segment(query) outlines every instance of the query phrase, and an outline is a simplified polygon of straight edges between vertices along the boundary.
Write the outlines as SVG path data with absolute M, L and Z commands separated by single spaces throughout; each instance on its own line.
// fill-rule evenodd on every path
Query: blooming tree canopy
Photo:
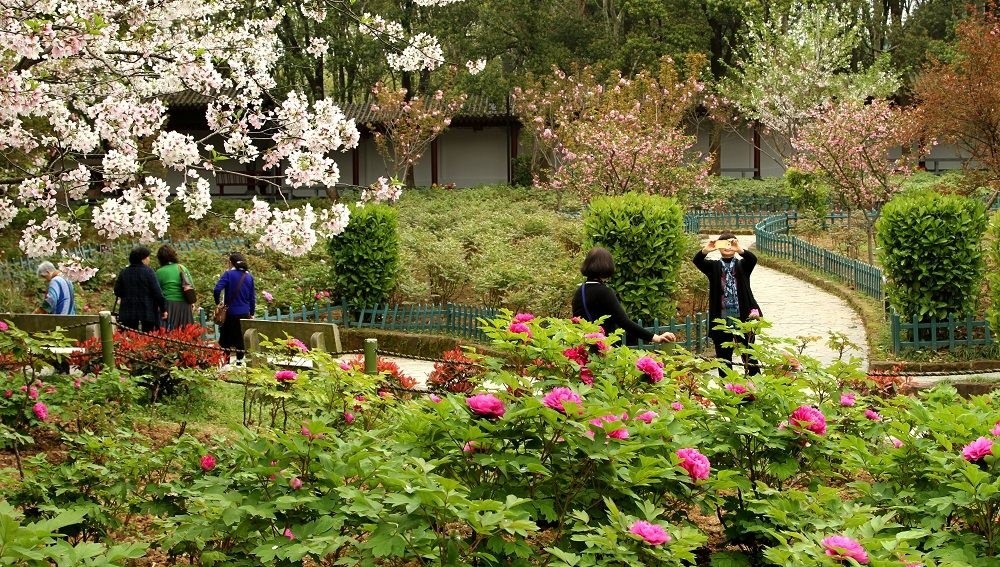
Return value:
M 664 57 L 658 75 L 642 73 L 631 79 L 616 75 L 605 81 L 599 81 L 593 69 L 585 68 L 573 76 L 556 69 L 553 77 L 523 89 L 514 89 L 514 110 L 532 134 L 535 144 L 535 167 L 542 162 L 549 169 L 536 178 L 536 183 L 554 189 L 575 191 L 585 200 L 595 194 L 615 195 L 632 191 L 673 196 L 688 188 L 704 186 L 710 164 L 692 151 L 696 138 L 684 132 L 684 119 L 697 105 L 704 87 L 698 76 L 704 60 L 696 57 L 687 62 L 688 73 L 683 77 L 674 61 Z
M 886 100 L 875 100 L 867 104 L 851 101 L 826 104 L 809 116 L 809 121 L 802 126 L 792 144 L 797 153 L 793 163 L 801 170 L 819 174 L 833 187 L 842 204 L 850 211 L 860 212 L 868 237 L 868 253 L 870 263 L 874 255 L 874 229 L 881 207 L 902 188 L 903 174 L 910 172 L 923 152 L 919 146 L 920 132 L 914 110 L 896 107 Z M 900 152 L 901 147 L 910 151 Z M 893 151 L 899 156 L 892 158 Z
M 870 97 L 886 97 L 900 86 L 899 78 L 889 70 L 889 60 L 883 57 L 870 67 L 858 70 L 854 68 L 853 53 L 862 40 L 863 30 L 860 22 L 851 14 L 835 6 L 801 5 L 779 21 L 751 20 L 748 26 L 745 52 L 727 80 L 719 85 L 720 104 L 733 107 L 741 118 L 759 122 L 775 140 L 774 147 L 785 159 L 786 142 L 796 137 L 800 126 L 809 120 L 818 107 L 830 101 L 863 101 Z
M 224 162 L 258 163 L 263 174 L 282 176 L 289 187 L 328 186 L 337 183 L 340 173 L 330 153 L 356 147 L 360 132 L 336 105 L 322 99 L 310 104 L 304 94 L 292 91 L 282 100 L 271 99 L 275 67 L 282 48 L 275 29 L 282 16 L 281 9 L 265 18 L 239 17 L 235 0 L 2 0 L 0 8 L 0 228 L 6 227 L 21 213 L 28 219 L 19 246 L 30 257 L 48 256 L 80 238 L 82 223 L 90 220 L 100 236 L 110 239 L 124 237 L 147 241 L 163 237 L 169 224 L 168 206 L 179 206 L 192 218 L 202 218 L 211 207 L 209 187 Z M 302 255 L 319 240 L 342 232 L 348 221 L 347 207 L 284 209 L 256 200 L 249 209 L 239 211 L 231 227 L 257 239 L 259 246 Z M 206 102 L 208 131 L 194 135 L 166 129 L 167 104 L 177 93 L 193 93 Z M 392 47 L 383 39 L 391 63 L 399 68 L 432 68 L 442 62 L 431 38 L 393 37 Z M 359 17 L 359 30 L 382 38 L 385 33 L 373 28 L 376 16 Z M 310 17 L 325 18 L 324 2 L 308 2 Z M 446 1 L 420 0 L 420 5 L 445 5 Z M 179 183 L 168 185 L 167 173 Z

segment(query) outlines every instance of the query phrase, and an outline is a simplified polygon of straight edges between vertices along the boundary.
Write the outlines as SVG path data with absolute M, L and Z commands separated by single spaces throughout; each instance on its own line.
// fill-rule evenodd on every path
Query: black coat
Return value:
M 115 282 L 114 293 L 121 301 L 118 316 L 119 321 L 149 321 L 158 322 L 166 309 L 166 302 L 155 273 L 152 268 L 144 264 L 131 264 L 120 272 Z
M 588 281 L 577 288 L 572 301 L 572 311 L 574 316 L 583 318 L 591 322 L 595 322 L 603 316 L 607 316 L 606 320 L 601 324 L 608 336 L 618 329 L 625 329 L 625 345 L 637 345 L 639 338 L 649 343 L 655 334 L 635 323 L 627 316 L 614 291 L 602 282 Z M 584 293 L 586 297 L 586 310 L 584 306 Z
M 760 308 L 753 295 L 749 279 L 752 272 L 757 263 L 757 258 L 752 252 L 745 250 L 741 253 L 742 258 L 735 259 L 734 276 L 736 280 L 740 319 L 744 321 L 748 320 L 751 309 L 757 309 L 762 316 Z M 708 260 L 704 251 L 699 251 L 693 258 L 694 265 L 708 277 L 709 287 L 709 310 L 710 326 L 714 327 L 714 320 L 722 317 L 723 281 L 722 260 Z

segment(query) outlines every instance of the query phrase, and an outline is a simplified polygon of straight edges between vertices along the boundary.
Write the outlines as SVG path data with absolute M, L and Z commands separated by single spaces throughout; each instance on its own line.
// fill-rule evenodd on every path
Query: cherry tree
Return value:
M 390 89 L 380 83 L 373 88 L 374 101 L 370 109 L 380 122 L 371 125 L 377 149 L 392 165 L 394 179 L 406 178 L 406 186 L 413 187 L 413 167 L 420 159 L 431 142 L 448 128 L 454 115 L 459 111 L 467 98 L 466 94 L 446 95 L 439 89 L 433 96 L 422 98 L 412 98 L 406 89 Z
M 854 101 L 825 104 L 818 110 L 810 114 L 792 144 L 797 154 L 792 164 L 803 171 L 819 174 L 829 183 L 848 210 L 859 212 L 867 234 L 868 258 L 871 263 L 874 257 L 874 228 L 881 209 L 901 188 L 906 174 L 912 171 L 924 150 L 919 147 L 920 132 L 917 111 L 893 106 L 888 100 L 878 99 L 866 104 Z M 889 158 L 896 152 L 900 157 Z
M 606 81 L 598 80 L 593 69 L 585 68 L 573 76 L 556 70 L 551 80 L 538 82 L 528 88 L 514 90 L 515 110 L 534 138 L 536 161 L 548 168 L 537 168 L 536 183 L 550 188 L 577 192 L 585 202 L 594 194 L 620 194 L 631 191 L 672 196 L 692 188 L 704 187 L 711 163 L 692 151 L 697 139 L 683 130 L 683 118 L 696 106 L 704 87 L 697 75 L 705 60 L 696 57 L 687 62 L 688 75 L 682 76 L 676 64 L 668 58 L 663 58 L 658 75 L 642 73 L 631 79 L 614 74 Z
M 263 19 L 237 15 L 238 2 L 229 0 L 0 0 L 0 159 L 0 229 L 22 215 L 27 219 L 19 247 L 30 257 L 51 256 L 80 239 L 83 223 L 89 220 L 103 238 L 162 239 L 169 225 L 168 207 L 181 207 L 191 218 L 202 218 L 211 208 L 210 181 L 226 162 L 260 163 L 263 174 L 280 174 L 290 187 L 331 186 L 340 178 L 332 153 L 357 146 L 358 128 L 336 105 L 322 99 L 310 104 L 303 93 L 292 91 L 281 101 L 270 97 L 282 45 L 274 31 L 283 14 L 280 9 Z M 322 208 L 277 206 L 255 200 L 249 208 L 238 210 L 231 228 L 256 239 L 258 246 L 300 256 L 319 240 L 341 233 L 349 220 L 348 208 L 334 203 Z M 432 69 L 441 63 L 440 49 L 433 38 L 400 36 L 390 23 L 369 14 L 357 17 L 359 33 L 373 36 L 385 47 L 389 63 L 397 68 Z M 165 128 L 169 96 L 193 92 L 207 101 L 206 119 L 209 131 L 199 137 Z M 301 12 L 322 21 L 328 4 L 343 8 L 341 1 L 305 0 Z M 413 0 L 422 6 L 442 5 L 454 0 Z M 167 173 L 181 180 L 175 185 L 167 184 Z
M 800 4 L 784 17 L 768 20 L 757 18 L 749 22 L 744 52 L 728 77 L 718 87 L 720 105 L 731 106 L 741 119 L 758 122 L 770 138 L 778 159 L 790 158 L 788 142 L 797 137 L 799 128 L 811 118 L 816 109 L 830 101 L 863 101 L 871 97 L 882 98 L 894 92 L 900 85 L 899 78 L 890 70 L 888 58 L 884 56 L 867 68 L 857 69 L 853 55 L 863 39 L 862 25 L 846 7 Z

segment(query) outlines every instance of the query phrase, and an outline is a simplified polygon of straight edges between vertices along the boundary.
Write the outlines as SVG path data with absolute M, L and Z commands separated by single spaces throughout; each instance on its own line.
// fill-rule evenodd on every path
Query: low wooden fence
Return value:
M 958 347 L 992 346 L 994 342 L 994 336 L 988 321 L 968 316 L 958 316 L 951 314 L 945 319 L 930 318 L 923 321 L 916 316 L 903 318 L 893 310 L 890 314 L 891 335 L 893 340 L 893 352 L 897 353 L 906 349 L 954 349 Z
M 884 301 L 883 274 L 879 268 L 811 244 L 787 233 L 798 216 L 793 213 L 781 213 L 765 218 L 756 225 L 755 230 L 756 238 L 755 249 L 770 255 L 789 260 L 832 276 L 846 283 L 855 289 L 879 301 Z M 844 218 L 843 214 L 835 213 L 828 216 L 829 222 L 836 222 Z
M 324 322 L 335 323 L 342 328 L 371 328 L 410 333 L 446 334 L 477 340 L 487 340 L 479 325 L 479 319 L 494 319 L 501 311 L 496 308 L 455 304 L 387 304 L 356 309 L 344 304 L 325 303 L 288 309 L 265 310 L 263 314 L 255 318 L 271 321 L 306 322 Z M 698 313 L 679 320 L 660 321 L 654 318 L 651 326 L 644 326 L 655 334 L 670 331 L 681 336 L 680 344 L 692 351 L 699 350 L 705 346 L 707 334 L 710 329 L 707 313 Z M 198 320 L 202 326 L 213 330 L 213 335 L 217 336 L 217 331 L 204 310 L 199 310 Z M 640 343 L 639 348 L 648 349 L 653 345 Z

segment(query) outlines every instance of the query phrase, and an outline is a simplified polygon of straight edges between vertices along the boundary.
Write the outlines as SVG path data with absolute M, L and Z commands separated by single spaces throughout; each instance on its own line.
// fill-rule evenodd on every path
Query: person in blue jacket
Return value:
M 254 278 L 249 272 L 247 261 L 243 254 L 235 252 L 229 255 L 229 269 L 223 273 L 214 288 L 213 294 L 216 305 L 223 301 L 228 306 L 225 320 L 219 331 L 219 343 L 221 347 L 235 350 L 237 360 L 243 360 L 245 353 L 245 345 L 240 320 L 252 318 L 256 310 Z

